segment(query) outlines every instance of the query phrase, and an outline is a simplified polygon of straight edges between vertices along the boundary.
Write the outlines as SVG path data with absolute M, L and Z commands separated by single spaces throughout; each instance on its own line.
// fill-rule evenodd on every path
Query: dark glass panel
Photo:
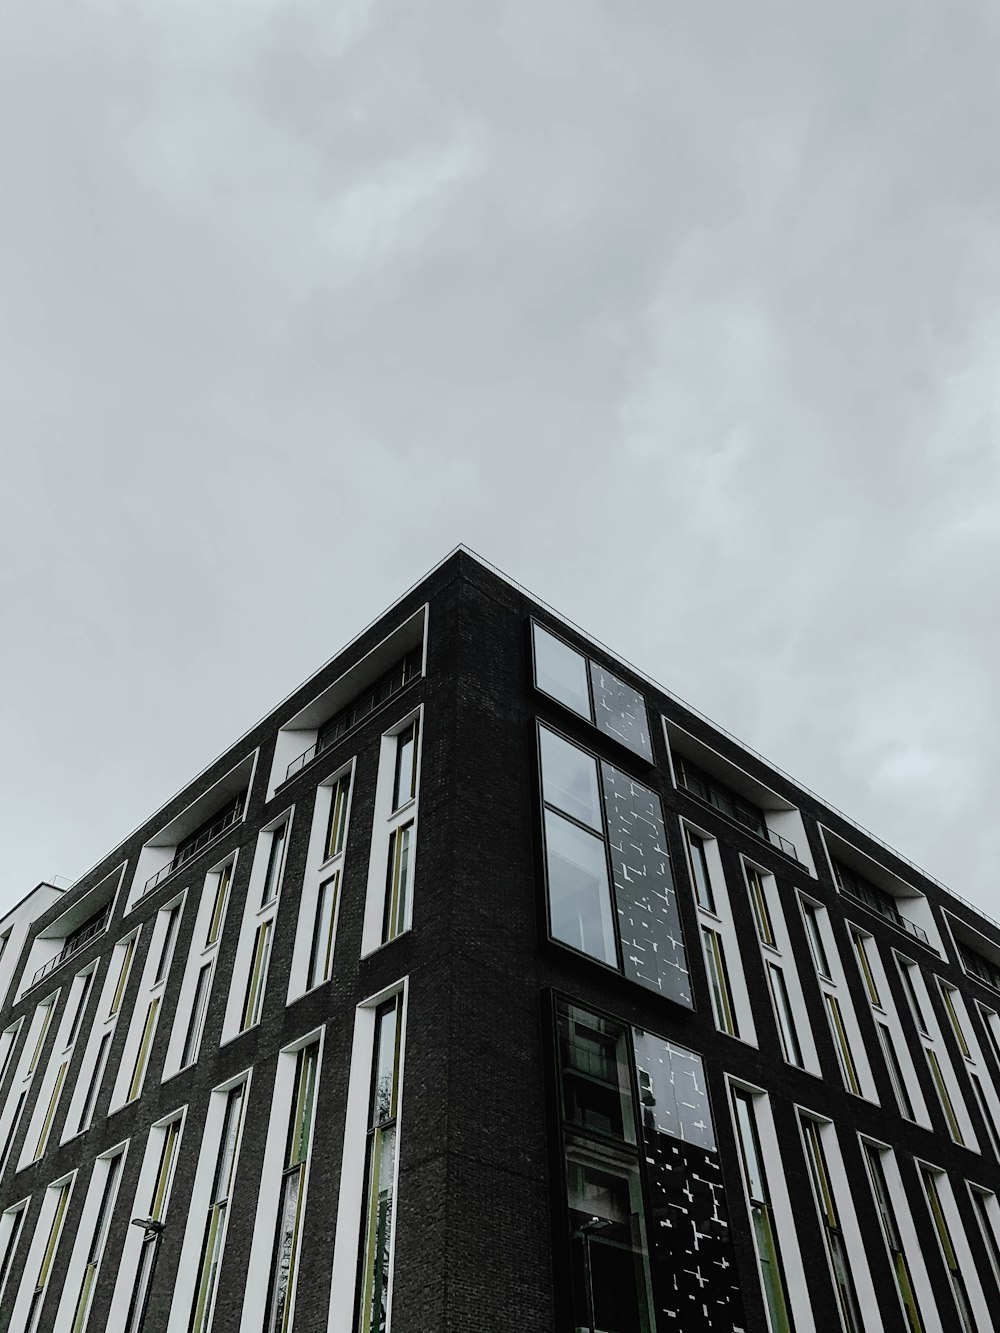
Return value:
M 613 966 L 617 964 L 611 903 L 604 842 L 550 810 L 545 810 L 545 823 L 551 932 L 553 937 Z
M 611 672 L 591 661 L 590 672 L 594 703 L 595 720 L 598 727 L 647 761 L 652 762 L 652 752 L 646 708 L 643 697 Z

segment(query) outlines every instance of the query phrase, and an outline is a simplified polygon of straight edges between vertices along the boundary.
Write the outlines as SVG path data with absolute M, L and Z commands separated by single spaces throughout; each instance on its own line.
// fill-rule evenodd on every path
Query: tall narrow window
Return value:
M 772 1333 L 791 1333 L 792 1327 L 778 1247 L 773 1225 L 770 1202 L 753 1107 L 753 1094 L 741 1088 L 733 1087 L 732 1094 L 735 1122 L 752 1222 L 756 1254 Z
M 870 1003 L 877 1008 L 882 1008 L 882 1004 L 873 973 L 867 951 L 868 938 L 859 932 L 852 930 L 851 935 L 853 945 L 864 984 Z
M 704 952 L 709 982 L 714 1021 L 717 1028 L 728 1035 L 739 1037 L 739 1031 L 735 1008 L 732 1000 L 722 938 L 718 932 L 704 925 L 702 929 Z
M 359 1287 L 358 1333 L 382 1333 L 386 1326 L 388 1315 L 389 1273 L 393 1234 L 396 1145 L 402 1012 L 402 997 L 397 995 L 377 1010 L 376 1019 L 373 1076 L 366 1158 L 366 1193 L 361 1258 L 361 1281 Z
M 207 947 L 217 943 L 220 936 L 225 915 L 234 864 L 231 862 L 222 868 L 217 881 L 210 920 L 205 942 Z
M 10 1067 L 18 1037 L 22 1020 L 19 1021 L 4 1031 L 2 1037 L 4 1052 L 0 1062 L 0 1086 L 2 1084 Z
M 310 955 L 308 978 L 308 988 L 312 988 L 330 979 L 332 974 L 335 928 L 340 874 L 339 869 L 319 886 Z
M 392 808 L 393 813 L 415 797 L 417 788 L 417 722 L 415 719 L 396 739 L 396 754 L 394 776 Z
M 265 989 L 273 929 L 273 919 L 268 919 L 259 926 L 256 935 L 250 973 L 247 986 L 241 1022 L 241 1030 L 245 1030 L 259 1022 Z
M 287 821 L 273 830 L 270 836 L 270 842 L 261 901 L 262 908 L 273 902 L 277 896 L 280 884 L 288 824 Z
M 0 1154 L 0 1174 L 4 1170 L 7 1160 L 18 1126 L 21 1113 L 28 1093 L 22 1089 L 17 1099 Z
M 25 1333 L 34 1333 L 41 1312 L 41 1308 L 56 1251 L 59 1241 L 72 1185 L 72 1181 L 67 1181 L 59 1186 L 46 1244 L 35 1280 L 25 1325 Z
M 968 1073 L 972 1087 L 994 1156 L 1000 1157 L 1000 1135 L 995 1117 L 987 1102 L 982 1082 L 975 1071 L 970 1069 Z
M 9 1210 L 3 1214 L 3 1222 L 9 1220 L 9 1224 L 6 1228 L 6 1236 L 0 1261 L 0 1296 L 2 1296 L 12 1265 L 27 1209 L 27 1204 L 23 1204 L 15 1209 Z
M 46 1148 L 68 1067 L 68 1060 L 64 1060 L 59 1066 L 50 1095 L 32 1159 L 36 1161 L 42 1157 Z
M 294 1095 L 288 1130 L 278 1223 L 273 1250 L 265 1327 L 266 1333 L 287 1333 L 291 1322 L 291 1305 L 300 1237 L 301 1215 L 314 1106 L 317 1067 L 318 1045 L 314 1043 L 298 1052 Z
M 996 1207 L 996 1195 L 976 1186 L 970 1185 L 969 1190 L 984 1244 L 993 1270 L 995 1280 L 1000 1284 L 1000 1245 L 995 1224 L 991 1212 L 991 1200 L 994 1211 Z M 2 1290 L 2 1276 L 0 1276 L 0 1290 Z
M 82 1333 L 86 1326 L 94 1284 L 100 1265 L 111 1217 L 111 1212 L 115 1199 L 123 1154 L 119 1153 L 108 1159 L 102 1159 L 105 1165 L 106 1173 L 97 1214 L 92 1225 L 86 1263 L 75 1310 L 72 1333 Z
M 344 846 L 350 790 L 350 773 L 341 777 L 334 786 L 331 797 L 331 804 L 324 849 L 324 861 L 328 860 L 342 851 Z
M 156 985 L 163 981 L 169 968 L 180 919 L 180 905 L 178 902 L 168 910 L 163 940 L 153 984 Z
M 751 905 L 759 939 L 764 945 L 775 947 L 775 937 L 768 907 L 762 873 L 754 866 L 744 863 Z
M 146 1216 L 154 1222 L 162 1223 L 165 1216 L 182 1121 L 177 1117 L 159 1130 L 161 1136 L 160 1153 L 149 1207 Z M 144 1230 L 135 1282 L 132 1289 L 125 1333 L 142 1333 L 141 1323 L 146 1305 L 160 1235 L 158 1228 L 148 1228 Z
M 383 926 L 383 942 L 389 941 L 405 931 L 407 924 L 412 871 L 411 866 L 411 841 L 413 826 L 412 822 L 399 827 L 392 832 L 389 843 L 386 902 Z
M 110 1030 L 103 1033 L 92 1069 L 77 1127 L 78 1134 L 89 1128 L 103 1075 L 112 1034 Z
M 799 1067 L 803 1066 L 802 1052 L 799 1043 L 790 1001 L 782 969 L 773 963 L 768 963 L 767 968 L 779 1034 L 785 1061 Z
M 93 969 L 84 975 L 76 1000 L 76 1006 L 65 1045 L 70 1048 L 75 1042 L 85 1011 L 95 973 Z
M 213 963 L 209 962 L 200 967 L 181 1060 L 181 1069 L 189 1066 L 197 1060 L 209 995 Z
M 914 975 L 916 965 L 898 957 L 899 969 L 904 982 L 911 1010 L 918 1029 L 923 1035 L 930 1035 L 930 1033 L 918 995 Z
M 704 838 L 687 827 L 685 831 L 691 873 L 698 905 L 709 912 L 716 913 L 716 904 L 710 876 Z
M 937 1173 L 925 1167 L 921 1167 L 921 1175 L 925 1193 L 947 1271 L 961 1326 L 965 1333 L 977 1333 L 975 1321 L 973 1317 L 967 1288 L 958 1261 L 937 1186 Z
M 951 1136 L 956 1143 L 963 1146 L 965 1143 L 950 1094 L 946 1085 L 938 1057 L 935 1051 L 931 1049 L 925 1049 L 925 1054 L 941 1107 L 946 1119 Z
M 877 1022 L 876 1025 L 889 1077 L 900 1112 L 906 1119 L 915 1120 L 913 1109 L 889 1030 L 881 1023 Z
M 968 1060 L 972 1059 L 971 1051 L 956 1009 L 954 998 L 955 992 L 953 988 L 941 982 L 940 988 L 946 1012 L 953 1032 L 962 1054 Z
M 851 1276 L 851 1266 L 839 1220 L 822 1142 L 822 1130 L 820 1124 L 809 1116 L 802 1116 L 801 1120 L 811 1178 L 833 1278 L 842 1327 L 846 1333 L 859 1333 L 862 1328 L 855 1289 Z
M 129 1086 L 126 1101 L 130 1102 L 136 1099 L 140 1093 L 151 1048 L 161 998 L 158 994 L 149 1003 Z
M 204 1333 L 210 1326 L 212 1310 L 223 1246 L 241 1125 L 245 1090 L 245 1084 L 239 1084 L 228 1093 L 219 1152 L 214 1175 L 210 1205 L 204 1236 L 199 1267 L 199 1278 L 188 1333 Z
M 108 1017 L 114 1017 L 119 1011 L 123 998 L 135 949 L 137 935 L 133 934 L 125 943 L 120 966 L 118 979 L 113 995 Z
M 42 1008 L 42 1020 L 31 1058 L 26 1072 L 29 1076 L 34 1073 L 47 1036 L 56 1005 L 56 999 L 54 995 Z
M 882 1165 L 880 1149 L 875 1144 L 863 1143 L 863 1148 L 873 1194 L 903 1311 L 905 1315 L 909 1333 L 923 1333 L 923 1327 L 906 1258 L 898 1230 Z
M 817 972 L 824 978 L 831 978 L 832 974 L 824 945 L 820 926 L 819 913 L 820 909 L 813 903 L 804 899 L 800 899 L 806 933 Z
M 829 993 L 825 997 L 830 1025 L 838 1060 L 845 1085 L 850 1092 L 858 1096 L 862 1095 L 860 1082 L 848 1039 L 842 1013 L 838 999 Z

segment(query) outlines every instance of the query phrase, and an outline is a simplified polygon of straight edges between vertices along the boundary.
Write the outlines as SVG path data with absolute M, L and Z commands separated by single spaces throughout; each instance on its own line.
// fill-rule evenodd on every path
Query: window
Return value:
M 134 933 L 130 936 L 121 949 L 121 959 L 118 978 L 108 1016 L 113 1017 L 118 1013 L 123 999 L 138 936 Z
M 3 1054 L 0 1058 L 0 1086 L 4 1082 L 12 1060 L 21 1025 L 21 1019 L 5 1030 L 0 1037 L 3 1045 Z
M 968 1070 L 969 1077 L 993 1155 L 1000 1157 L 1000 1135 L 996 1120 L 987 1102 L 982 1082 L 975 1070 Z
M 816 970 L 821 977 L 831 979 L 832 975 L 823 940 L 820 922 L 820 913 L 822 909 L 815 903 L 800 896 L 800 901 L 806 933 Z
M 385 1329 L 388 1316 L 389 1272 L 392 1253 L 400 1054 L 402 1031 L 402 997 L 398 994 L 377 1009 L 372 1084 L 366 1152 L 366 1196 L 363 1210 L 364 1224 L 360 1265 L 359 1306 L 357 1325 L 359 1333 L 380 1333 Z
M 947 1088 L 937 1054 L 934 1050 L 925 1048 L 925 1054 L 931 1073 L 933 1082 L 952 1138 L 958 1144 L 964 1146 L 965 1142 L 957 1118 L 952 1100 Z
M 862 1096 L 861 1086 L 854 1059 L 851 1051 L 839 1002 L 835 995 L 825 994 L 828 1017 L 840 1068 L 846 1088 L 855 1095 Z
M 767 969 L 775 1015 L 782 1047 L 784 1059 L 789 1063 L 803 1068 L 803 1061 L 787 989 L 782 969 L 775 964 L 768 962 Z
M 215 1291 L 224 1242 L 228 1210 L 232 1192 L 245 1096 L 245 1084 L 241 1083 L 228 1092 L 219 1149 L 199 1265 L 199 1277 L 189 1327 L 189 1333 L 205 1333 L 210 1326 Z
M 838 889 L 897 927 L 906 931 L 924 943 L 928 943 L 927 933 L 923 928 L 900 913 L 895 896 L 872 881 L 858 871 L 831 857 L 834 878 Z
M 213 962 L 207 962 L 200 968 L 196 984 L 194 998 L 181 1059 L 181 1068 L 186 1068 L 197 1060 L 209 995 Z
M 852 929 L 851 937 L 861 974 L 870 1003 L 873 1007 L 881 1009 L 882 1004 L 875 980 L 867 950 L 870 937 Z
M 317 898 L 316 913 L 310 955 L 307 985 L 310 989 L 332 978 L 332 970 L 340 874 L 339 870 L 320 884 Z
M 642 696 L 617 676 L 577 651 L 534 621 L 532 627 L 535 687 L 624 745 L 647 761 L 652 762 L 652 752 L 645 701 Z
M 70 1048 L 74 1045 L 86 1007 L 96 970 L 92 968 L 89 972 L 85 973 L 75 999 L 75 1010 L 66 1041 L 66 1046 Z
M 55 1080 L 50 1095 L 32 1159 L 36 1161 L 42 1157 L 45 1150 L 68 1067 L 68 1060 L 61 1063 L 57 1071 Z
M 6 1282 L 11 1270 L 27 1209 L 27 1200 L 13 1208 L 7 1209 L 0 1217 L 0 1228 L 3 1232 L 2 1250 L 0 1250 L 0 1297 L 5 1290 Z
M 116 1195 L 120 1171 L 123 1159 L 123 1152 L 119 1152 L 112 1157 L 99 1159 L 98 1166 L 104 1173 L 104 1181 L 97 1213 L 90 1230 L 90 1237 L 83 1277 L 75 1309 L 72 1333 L 82 1333 L 86 1326 L 94 1284 L 100 1265 L 111 1217 L 111 1212 Z
M 768 907 L 762 873 L 754 866 L 744 862 L 744 866 L 755 923 L 760 943 L 775 948 L 775 937 Z
M 268 919 L 259 926 L 256 933 L 250 972 L 242 1014 L 240 1030 L 244 1031 L 258 1023 L 260 1019 L 266 982 L 273 929 L 273 919 Z
M 973 1059 L 971 1051 L 956 1009 L 954 998 L 956 993 L 954 988 L 938 980 L 945 1009 L 953 1032 L 963 1056 L 968 1060 Z
M 636 1138 L 629 1058 L 624 1028 L 621 1024 L 560 1001 L 557 1011 L 557 1037 L 563 1119 L 572 1126 L 596 1137 L 623 1140 L 634 1145 Z
M 733 1037 L 739 1037 L 739 1028 L 732 999 L 722 937 L 718 932 L 706 926 L 702 926 L 703 945 L 710 990 L 714 1021 L 719 1030 Z
M 320 728 L 316 745 L 289 765 L 286 777 L 289 778 L 313 757 L 335 743 L 361 723 L 381 705 L 396 694 L 407 684 L 421 674 L 422 664 L 422 649 L 418 648 L 409 652 L 387 672 L 346 707 L 339 711 Z
M 861 1333 L 862 1327 L 855 1288 L 851 1276 L 851 1266 L 834 1199 L 834 1195 L 823 1147 L 823 1128 L 814 1118 L 804 1115 L 800 1117 L 806 1148 L 806 1153 L 816 1206 L 818 1210 L 834 1284 L 843 1333 Z
M 994 1219 L 998 1214 L 996 1196 L 991 1192 L 970 1184 L 969 1190 L 984 1244 L 993 1270 L 995 1280 L 1000 1284 L 1000 1243 L 998 1239 L 997 1224 Z M 0 1276 L 0 1290 L 2 1290 L 2 1276 Z
M 277 897 L 280 885 L 288 824 L 286 820 L 270 833 L 270 841 L 260 907 L 265 907 L 274 902 Z
M 233 862 L 225 865 L 219 873 L 216 885 L 211 916 L 205 942 L 206 947 L 216 944 L 220 936 L 224 920 L 233 870 Z
M 881 1023 L 875 1022 L 892 1088 L 901 1114 L 908 1120 L 915 1121 L 913 1109 L 889 1030 Z
M 313 1117 L 319 1045 L 314 1043 L 299 1051 L 296 1064 L 295 1090 L 288 1130 L 285 1165 L 283 1170 L 278 1223 L 273 1250 L 265 1327 L 266 1333 L 287 1333 L 291 1323 L 291 1304 L 295 1280 L 295 1268 L 300 1237 L 301 1214 Z
M 150 1136 L 159 1135 L 160 1149 L 149 1205 L 142 1215 L 154 1222 L 162 1223 L 165 1218 L 181 1129 L 181 1118 L 175 1118 L 163 1126 L 154 1127 Z M 142 1326 L 157 1251 L 160 1241 L 160 1231 L 155 1228 L 145 1228 L 143 1234 L 135 1281 L 132 1286 L 125 1333 L 143 1333 Z
M 920 1170 L 924 1190 L 947 1271 L 961 1326 L 965 1333 L 976 1333 L 976 1325 L 973 1317 L 967 1288 L 958 1261 L 942 1205 L 937 1183 L 938 1173 L 922 1165 Z
M 687 845 L 689 862 L 696 901 L 700 907 L 716 915 L 716 905 L 706 853 L 704 837 L 685 826 L 685 834 Z
M 72 1181 L 67 1181 L 58 1186 L 50 1187 L 50 1191 L 57 1191 L 46 1244 L 38 1271 L 35 1278 L 25 1326 L 25 1333 L 34 1333 L 39 1318 L 48 1280 L 59 1241 L 72 1186 Z
M 346 832 L 351 780 L 349 772 L 337 780 L 332 790 L 330 812 L 325 841 L 324 862 L 343 851 Z
M 862 1146 L 874 1199 L 901 1304 L 906 1320 L 909 1333 L 923 1333 L 923 1326 L 913 1287 L 909 1268 L 900 1237 L 882 1162 L 882 1150 L 876 1145 L 862 1140 Z
M 415 797 L 417 789 L 417 719 L 396 737 L 396 753 L 393 788 L 392 809 L 393 814 Z
M 93 1114 L 96 1101 L 102 1080 L 113 1029 L 109 1029 L 102 1034 L 96 1057 L 93 1064 L 77 1127 L 77 1133 L 81 1132 L 89 1128 Z
M 126 1101 L 131 1102 L 138 1097 L 141 1089 L 157 1020 L 161 997 L 157 995 L 149 1003 L 129 1086 Z
M 758 1267 L 762 1283 L 771 1333 L 793 1333 L 777 1241 L 774 1229 L 770 1202 L 753 1105 L 754 1095 L 746 1089 L 734 1086 L 732 1090 L 733 1110 L 745 1187 L 750 1209 Z
M 180 904 L 178 903 L 167 909 L 163 940 L 161 946 L 159 958 L 153 984 L 158 985 L 165 979 L 171 960 L 180 918 Z
M 674 761 L 678 784 L 697 798 L 766 841 L 770 841 L 769 832 L 762 810 L 743 797 L 739 797 L 719 779 L 710 776 L 685 756 L 675 753 Z
M 411 846 L 413 827 L 412 821 L 393 830 L 390 835 L 389 844 L 385 909 L 382 934 L 382 942 L 388 942 L 404 932 L 408 926 L 408 916 L 412 882 Z
M 552 938 L 624 973 L 627 977 L 688 1007 L 692 1005 L 682 927 L 676 902 L 659 797 L 633 779 L 544 727 L 539 727 L 539 739 L 549 931 Z
M 54 1013 L 57 995 L 53 995 L 48 1001 L 44 1002 L 40 1007 L 42 1011 L 42 1019 L 33 1051 L 27 1070 L 27 1075 L 33 1074 L 37 1066 L 39 1058 L 47 1037 L 52 1018 Z
M 897 960 L 911 1010 L 915 1022 L 920 1033 L 925 1036 L 929 1036 L 930 1034 L 917 991 L 917 985 L 914 979 L 916 965 L 897 955 Z

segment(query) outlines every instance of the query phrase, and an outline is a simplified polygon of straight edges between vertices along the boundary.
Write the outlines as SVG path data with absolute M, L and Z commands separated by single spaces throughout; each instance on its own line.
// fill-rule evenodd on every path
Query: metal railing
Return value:
M 678 768 L 678 777 L 680 784 L 693 796 L 704 804 L 746 829 L 759 839 L 768 842 L 793 859 L 799 861 L 795 844 L 778 833 L 765 823 L 761 824 L 760 820 L 755 814 L 727 798 L 725 809 L 712 799 L 707 788 L 695 777 L 689 775 L 681 764 Z
M 82 949 L 93 939 L 104 932 L 107 926 L 111 910 L 110 906 L 79 934 L 72 937 L 57 955 L 37 969 L 33 975 L 30 986 L 34 985 L 45 976 Z
M 893 925 L 904 930 L 921 942 L 931 947 L 928 934 L 921 926 L 901 914 L 897 909 L 882 901 L 878 895 L 866 890 L 865 885 L 860 885 L 838 872 L 836 878 L 838 887 L 842 893 L 854 899 Z
M 184 847 L 183 852 L 174 856 L 170 861 L 147 880 L 140 896 L 143 897 L 218 838 L 231 827 L 240 821 L 243 814 L 242 803 L 230 808 L 192 842 Z

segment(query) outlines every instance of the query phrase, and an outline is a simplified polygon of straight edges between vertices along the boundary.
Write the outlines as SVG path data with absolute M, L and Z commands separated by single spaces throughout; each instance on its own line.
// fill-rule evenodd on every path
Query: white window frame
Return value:
M 419 828 L 419 810 L 425 725 L 424 704 L 419 704 L 382 733 L 377 777 L 361 951 L 363 958 L 388 944 L 412 928 Z M 389 851 L 393 833 L 412 823 L 408 867 L 408 890 L 404 926 L 389 940 L 383 941 L 383 926 L 386 903 Z M 391 811 L 398 736 L 415 722 L 417 726 L 416 795 L 395 811 Z

